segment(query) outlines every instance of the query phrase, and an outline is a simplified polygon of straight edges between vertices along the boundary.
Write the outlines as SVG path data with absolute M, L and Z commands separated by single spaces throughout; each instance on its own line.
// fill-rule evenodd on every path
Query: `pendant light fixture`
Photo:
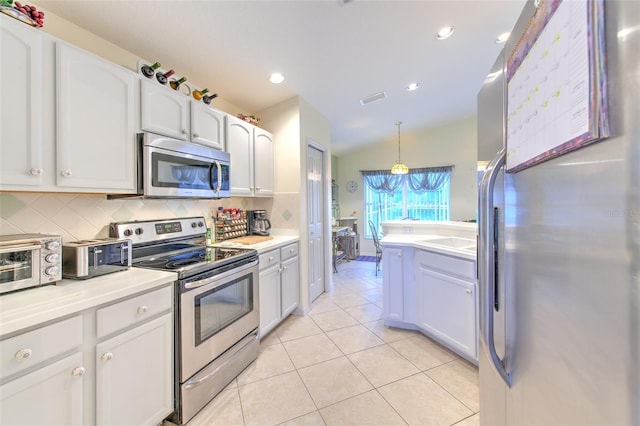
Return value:
M 395 123 L 398 127 L 398 159 L 391 169 L 391 174 L 399 175 L 403 175 L 408 173 L 409 171 L 408 167 L 401 161 L 400 156 L 400 127 L 403 123 L 400 121 Z

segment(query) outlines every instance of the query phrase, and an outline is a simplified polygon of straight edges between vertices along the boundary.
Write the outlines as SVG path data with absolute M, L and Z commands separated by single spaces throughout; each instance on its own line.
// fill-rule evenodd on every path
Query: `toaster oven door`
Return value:
M 18 244 L 14 245 L 4 246 L 0 248 L 0 293 L 4 293 L 36 286 L 40 284 L 40 255 L 42 246 L 39 244 Z

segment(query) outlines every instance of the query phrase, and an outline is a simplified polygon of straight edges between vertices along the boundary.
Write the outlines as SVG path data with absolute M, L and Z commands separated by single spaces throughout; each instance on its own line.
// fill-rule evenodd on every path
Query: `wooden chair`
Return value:
M 382 256 L 382 250 L 380 246 L 379 240 L 376 227 L 374 223 L 371 221 L 369 221 L 369 225 L 371 230 L 372 236 L 374 243 L 376 251 L 376 271 L 375 275 L 377 276 L 377 274 L 380 269 L 380 263 Z

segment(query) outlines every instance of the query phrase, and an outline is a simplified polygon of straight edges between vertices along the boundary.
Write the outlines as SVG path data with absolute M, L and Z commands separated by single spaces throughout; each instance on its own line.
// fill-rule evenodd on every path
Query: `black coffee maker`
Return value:
M 256 235 L 269 236 L 269 229 L 271 228 L 271 224 L 267 216 L 267 210 L 248 210 L 247 213 L 247 217 L 248 233 L 251 235 Z

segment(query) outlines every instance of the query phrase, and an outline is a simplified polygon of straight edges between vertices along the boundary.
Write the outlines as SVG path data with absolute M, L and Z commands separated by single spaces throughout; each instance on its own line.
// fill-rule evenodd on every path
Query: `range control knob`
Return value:
M 60 259 L 60 255 L 56 253 L 55 253 L 45 256 L 45 261 L 49 263 L 57 263 Z
M 140 227 L 135 229 L 135 233 L 136 235 L 140 235 L 143 234 L 144 231 L 142 227 L 141 229 Z
M 56 250 L 60 247 L 60 243 L 57 241 L 50 241 L 45 243 L 45 249 L 50 250 Z
M 197 225 L 199 227 L 204 227 L 204 225 L 202 221 L 199 221 Z
M 198 225 L 196 222 L 192 222 L 191 225 L 191 227 L 195 229 Z
M 58 274 L 59 270 L 60 269 L 56 266 L 52 266 L 45 269 L 44 273 L 49 276 L 54 276 Z
M 132 235 L 132 233 L 133 233 L 131 229 L 125 229 L 123 233 L 125 237 L 126 235 L 127 237 Z

